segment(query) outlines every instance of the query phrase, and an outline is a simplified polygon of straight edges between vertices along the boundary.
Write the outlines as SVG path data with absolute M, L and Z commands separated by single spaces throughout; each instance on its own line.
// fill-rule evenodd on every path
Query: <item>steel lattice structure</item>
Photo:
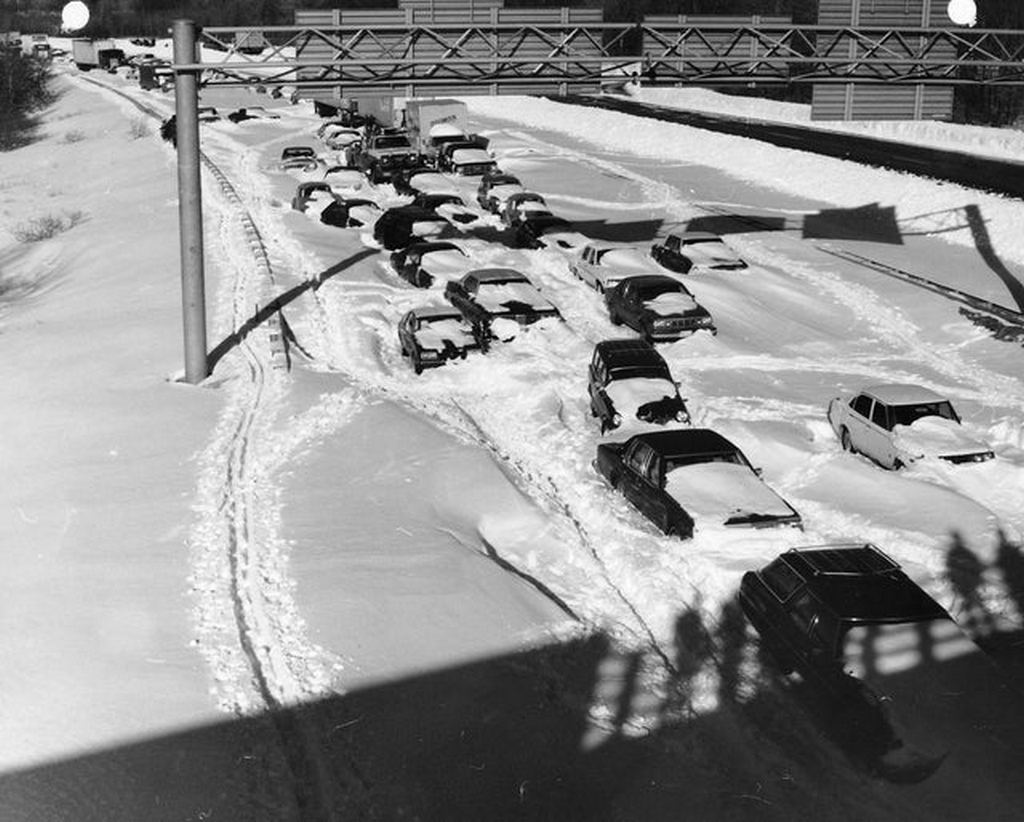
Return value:
M 205 85 L 251 83 L 256 75 L 264 84 L 317 85 L 333 84 L 368 89 L 408 86 L 501 86 L 597 85 L 604 77 L 640 70 L 662 82 L 711 83 L 773 82 L 778 83 L 991 84 L 1024 85 L 1024 31 L 923 27 L 844 27 L 811 25 L 659 24 L 558 24 L 534 25 L 395 25 L 318 27 L 212 28 L 202 31 L 200 42 L 223 55 L 218 60 L 174 65 L 175 70 L 202 70 Z M 244 53 L 237 43 L 252 43 L 254 39 L 271 46 L 261 57 Z

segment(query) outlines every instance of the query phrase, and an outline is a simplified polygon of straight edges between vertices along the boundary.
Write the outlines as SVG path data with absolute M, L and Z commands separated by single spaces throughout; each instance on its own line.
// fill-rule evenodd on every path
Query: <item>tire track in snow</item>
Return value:
M 350 789 L 363 787 L 363 781 L 352 761 L 347 774 L 335 772 L 326 764 L 320 732 L 296 708 L 304 699 L 325 694 L 338 665 L 305 639 L 305 627 L 291 597 L 285 559 L 287 548 L 274 539 L 276 506 L 267 504 L 271 492 L 259 450 L 272 440 L 267 436 L 283 391 L 283 337 L 277 315 L 269 318 L 266 336 L 241 333 L 264 287 L 274 283 L 273 266 L 259 230 L 228 178 L 204 151 L 199 153 L 203 166 L 216 181 L 221 195 L 221 240 L 234 274 L 229 308 L 243 364 L 229 379 L 230 398 L 213 440 L 202 455 L 197 522 L 189 538 L 195 556 L 192 587 L 198 598 L 198 643 L 214 675 L 222 706 L 240 715 L 267 711 L 288 766 L 300 820 L 333 820 L 340 805 L 334 784 L 340 780 Z M 345 424 L 356 408 L 355 397 L 335 397 L 306 413 L 306 423 L 292 428 L 291 441 L 278 445 L 278 461 L 315 433 Z M 125 99 L 147 115 L 161 120 L 163 114 L 117 89 L 90 79 L 91 84 Z M 230 609 L 236 635 L 234 644 L 225 638 L 225 606 Z

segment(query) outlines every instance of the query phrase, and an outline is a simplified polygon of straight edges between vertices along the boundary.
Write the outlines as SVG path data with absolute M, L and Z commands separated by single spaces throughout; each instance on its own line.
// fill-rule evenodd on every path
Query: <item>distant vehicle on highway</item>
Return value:
M 457 194 L 443 193 L 420 193 L 415 196 L 413 204 L 422 208 L 432 210 L 441 215 L 453 223 L 460 224 L 465 224 L 477 221 L 480 215 L 467 207 L 461 196 Z
M 374 239 L 388 250 L 395 250 L 407 247 L 413 243 L 431 239 L 443 239 L 457 232 L 445 218 L 433 211 L 410 205 L 389 208 L 376 222 L 373 233 Z
M 575 276 L 601 293 L 628 277 L 646 274 L 660 274 L 659 268 L 651 262 L 650 256 L 643 250 L 628 245 L 609 245 L 592 243 L 583 247 L 577 256 L 570 260 L 570 269 Z
M 364 175 L 357 169 L 348 166 L 334 165 L 325 169 L 322 176 L 323 181 L 329 183 L 335 192 L 349 192 L 354 193 L 368 189 L 369 185 Z
M 478 344 L 469 325 L 458 310 L 451 306 L 416 308 L 406 313 L 398 324 L 398 334 L 402 355 L 408 357 L 416 374 L 420 374 L 424 369 L 438 367 L 453 359 L 465 359 L 468 351 L 478 348 Z
M 313 181 L 300 183 L 297 188 L 291 202 L 292 208 L 303 213 L 314 203 L 319 203 L 321 208 L 338 199 L 329 183 Z
M 595 347 L 588 370 L 588 390 L 592 415 L 599 419 L 602 434 L 632 420 L 660 425 L 675 421 L 684 424 L 690 424 L 690 416 L 666 362 L 650 343 L 642 339 L 602 340 Z
M 402 249 L 392 252 L 390 260 L 393 270 L 401 277 L 413 285 L 422 288 L 428 288 L 439 280 L 444 283 L 457 278 L 465 272 L 470 262 L 468 255 L 461 247 L 450 241 L 437 241 L 433 242 L 419 242 Z
M 483 175 L 477 191 L 477 201 L 481 208 L 495 214 L 501 213 L 504 209 L 508 198 L 514 194 L 523 193 L 525 190 L 518 177 L 508 173 L 496 172 Z
M 293 170 L 312 171 L 316 170 L 320 165 L 315 149 L 307 146 L 286 146 L 281 153 L 279 168 L 283 171 Z
M 508 341 L 516 336 L 519 327 L 529 325 L 545 318 L 561 318 L 558 310 L 523 273 L 509 268 L 487 268 L 469 271 L 458 280 L 449 281 L 445 288 L 445 296 L 462 314 L 472 326 L 482 349 L 486 351 L 491 340 Z
M 995 458 L 990 447 L 974 439 L 964 432 L 961 421 L 950 400 L 927 388 L 911 384 L 881 384 L 863 388 L 852 396 L 832 398 L 828 406 L 827 417 L 844 450 L 863 454 L 885 468 L 897 470 L 920 459 L 937 458 L 953 463 L 971 463 L 982 462 Z
M 530 214 L 516 224 L 515 233 L 516 244 L 521 247 L 535 249 L 551 249 L 568 252 L 577 250 L 589 242 L 589 238 L 576 230 L 574 224 L 568 220 L 547 212 Z
M 696 521 L 707 525 L 749 527 L 801 526 L 801 517 L 790 505 L 764 483 L 739 448 L 723 436 L 709 429 L 685 428 L 638 434 L 623 442 L 600 443 L 594 467 L 600 475 L 664 533 L 686 539 L 692 537 Z
M 434 194 L 448 194 L 459 195 L 459 188 L 445 175 L 432 166 L 417 165 L 410 168 L 397 171 L 393 176 L 391 181 L 397 193 L 405 195 Z
M 650 251 L 651 257 L 666 268 L 679 273 L 697 273 L 708 271 L 738 270 L 747 268 L 747 263 L 716 234 L 702 231 L 693 231 L 667 235 L 662 242 L 653 244 Z
M 657 274 L 629 277 L 620 281 L 606 292 L 605 298 L 611 322 L 616 325 L 625 324 L 651 341 L 673 341 L 701 330 L 716 334 L 716 329 L 710 313 L 700 305 L 684 285 L 670 276 Z

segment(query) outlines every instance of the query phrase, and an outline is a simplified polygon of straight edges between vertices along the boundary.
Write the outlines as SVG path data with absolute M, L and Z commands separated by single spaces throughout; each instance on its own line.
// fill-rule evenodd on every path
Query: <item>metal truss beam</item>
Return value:
M 201 42 L 223 53 L 218 61 L 174 65 L 176 70 L 202 71 L 206 85 L 252 83 L 255 77 L 265 84 L 318 85 L 332 84 L 370 89 L 406 86 L 550 86 L 554 84 L 596 84 L 603 78 L 638 69 L 662 82 L 701 83 L 796 83 L 973 84 L 1024 85 L 1024 31 L 912 27 L 899 28 L 772 25 L 560 24 L 536 25 L 390 25 L 305 28 L 271 27 L 256 29 L 212 28 L 202 31 Z M 246 54 L 236 44 L 256 34 L 272 46 L 261 56 Z

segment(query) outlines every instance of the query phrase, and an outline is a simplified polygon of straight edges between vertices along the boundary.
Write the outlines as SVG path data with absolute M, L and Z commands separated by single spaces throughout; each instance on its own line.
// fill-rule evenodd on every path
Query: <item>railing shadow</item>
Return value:
M 342 260 L 319 273 L 313 278 L 304 281 L 279 295 L 258 309 L 237 328 L 214 346 L 207 355 L 208 368 L 212 372 L 216 366 L 228 353 L 234 349 L 250 334 L 262 326 L 274 316 L 280 314 L 285 307 L 306 293 L 317 289 L 330 278 L 368 257 L 378 253 L 376 249 L 366 248 Z

